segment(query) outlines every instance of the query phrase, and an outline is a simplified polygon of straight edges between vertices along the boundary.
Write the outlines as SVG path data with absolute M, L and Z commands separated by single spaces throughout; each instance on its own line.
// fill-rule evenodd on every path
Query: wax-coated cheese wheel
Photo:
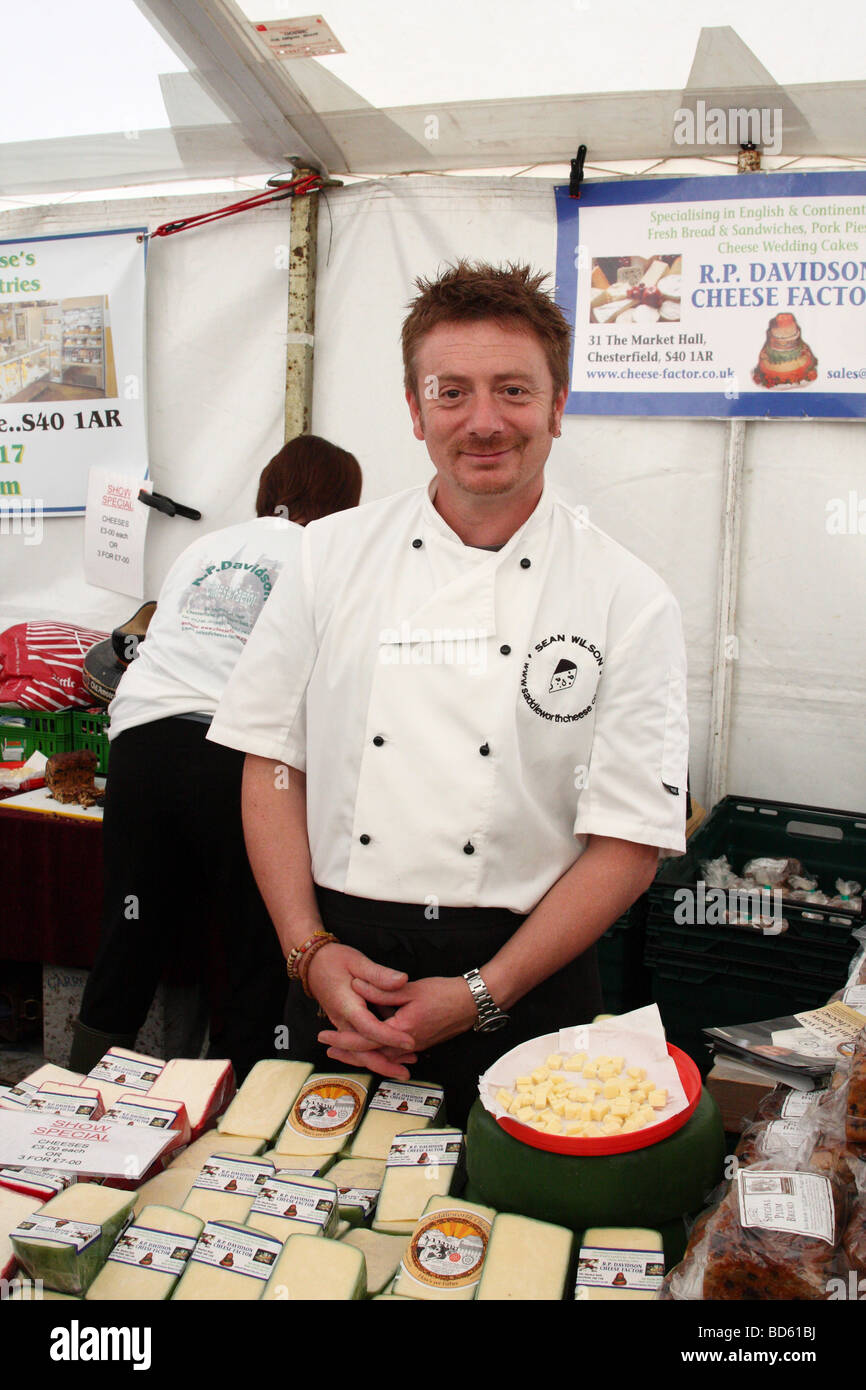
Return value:
M 373 1296 L 382 1292 L 396 1275 L 408 1243 L 408 1237 L 381 1233 L 362 1228 L 351 1228 L 341 1239 L 344 1244 L 352 1245 L 364 1254 L 366 1269 L 366 1284 L 368 1295 Z
M 138 1217 L 120 1237 L 85 1296 L 89 1301 L 164 1300 L 169 1298 L 204 1227 L 203 1221 L 192 1215 L 163 1206 L 149 1205 L 144 1208 Z
M 478 1300 L 562 1301 L 567 1295 L 574 1238 L 572 1232 L 559 1226 L 508 1213 L 499 1213 L 494 1220 L 477 1295 Z
M 303 1084 L 314 1068 L 308 1062 L 274 1059 L 258 1061 L 249 1073 L 226 1111 L 217 1121 L 217 1129 L 221 1133 L 260 1138 L 269 1142 L 282 1126 Z
M 307 1078 L 299 1091 L 274 1146 L 280 1152 L 305 1158 L 335 1154 L 346 1146 L 359 1125 L 367 1102 L 371 1076 L 367 1073 L 315 1073 Z
M 660 1232 L 642 1228 L 587 1228 L 582 1240 L 579 1255 L 575 1298 L 579 1301 L 652 1301 L 656 1299 L 664 1273 L 663 1240 Z
M 474 1299 L 481 1275 L 495 1212 L 490 1208 L 445 1196 L 432 1197 L 410 1238 L 393 1289 L 394 1293 L 424 1300 L 464 1301 Z
M 467 1182 L 474 1196 L 500 1210 L 512 1211 L 580 1231 L 590 1226 L 632 1225 L 656 1229 L 688 1212 L 700 1210 L 707 1194 L 722 1180 L 726 1149 L 724 1131 L 718 1106 L 705 1090 L 693 1115 L 681 1129 L 655 1144 L 625 1153 L 587 1157 L 560 1154 L 532 1147 L 509 1135 L 477 1101 L 471 1110 L 467 1130 Z
M 274 1267 L 262 1297 L 264 1301 L 355 1300 L 364 1298 L 366 1269 L 363 1253 L 340 1241 L 320 1239 L 297 1233 L 288 1239 Z
M 46 1286 L 60 1292 L 83 1295 L 92 1282 L 133 1213 L 134 1194 L 92 1183 L 76 1183 L 47 1202 L 32 1216 L 19 1223 L 18 1232 L 10 1235 L 18 1261 L 32 1279 L 41 1279 Z

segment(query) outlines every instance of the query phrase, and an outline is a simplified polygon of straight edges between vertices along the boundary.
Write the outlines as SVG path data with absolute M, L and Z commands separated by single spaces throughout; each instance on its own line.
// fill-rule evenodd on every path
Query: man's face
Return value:
M 424 441 L 438 474 L 439 497 L 447 498 L 502 495 L 514 498 L 523 493 L 528 497 L 540 495 L 544 466 L 554 437 L 558 434 L 567 392 L 564 388 L 554 399 L 553 381 L 542 344 L 533 331 L 491 320 L 439 324 L 419 342 L 415 358 L 417 394 L 406 392 L 416 438 Z

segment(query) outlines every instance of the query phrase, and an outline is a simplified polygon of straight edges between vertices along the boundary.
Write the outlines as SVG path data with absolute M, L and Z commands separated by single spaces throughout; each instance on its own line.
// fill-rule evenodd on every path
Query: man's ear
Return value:
M 416 439 L 423 441 L 425 437 L 424 432 L 422 414 L 415 393 L 410 389 L 406 389 L 405 396 L 408 405 L 413 425 L 413 432 Z
M 569 392 L 566 385 L 554 398 L 553 407 L 553 418 L 555 426 L 552 432 L 555 437 L 559 437 L 561 433 L 561 427 L 562 417 Z

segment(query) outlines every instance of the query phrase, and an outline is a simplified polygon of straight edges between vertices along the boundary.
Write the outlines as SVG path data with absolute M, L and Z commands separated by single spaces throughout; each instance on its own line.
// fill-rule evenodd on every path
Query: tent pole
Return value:
M 317 266 L 318 194 L 314 192 L 291 200 L 291 221 L 284 419 L 284 441 L 311 432 L 316 274 Z M 308 171 L 298 169 L 298 175 Z
M 725 457 L 725 490 L 722 534 L 718 573 L 718 599 L 714 655 L 708 759 L 707 792 L 709 811 L 727 792 L 727 786 L 733 662 L 738 657 L 738 645 L 735 633 L 741 536 L 743 473 L 746 421 L 735 419 L 727 422 Z

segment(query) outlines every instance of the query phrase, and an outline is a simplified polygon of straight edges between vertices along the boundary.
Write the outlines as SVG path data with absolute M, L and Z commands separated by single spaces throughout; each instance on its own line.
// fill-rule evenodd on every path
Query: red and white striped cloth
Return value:
M 29 709 L 52 711 L 76 707 L 88 707 L 94 702 L 83 686 L 82 671 L 85 655 L 96 643 L 106 640 L 109 634 L 60 622 L 34 621 L 15 625 L 0 634 L 0 703 L 16 704 Z

